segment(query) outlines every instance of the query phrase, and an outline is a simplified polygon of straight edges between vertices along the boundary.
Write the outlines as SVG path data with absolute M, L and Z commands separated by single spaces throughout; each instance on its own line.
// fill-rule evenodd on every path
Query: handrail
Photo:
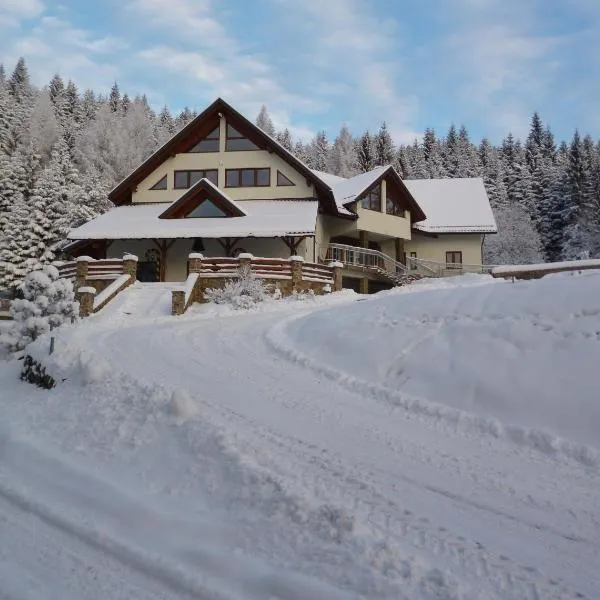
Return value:
M 443 276 L 445 271 L 456 271 L 460 273 L 491 273 L 491 270 L 496 266 L 494 265 L 455 263 L 448 263 L 422 259 L 411 257 L 407 257 L 407 264 L 410 270 L 417 270 L 421 269 L 429 271 L 433 273 L 437 276 Z
M 405 275 L 407 273 L 407 269 L 405 265 L 380 251 L 371 249 L 342 244 L 331 243 L 327 246 L 325 260 L 331 260 L 338 261 L 344 264 L 357 267 L 368 268 L 380 271 L 389 276 L 394 277 Z

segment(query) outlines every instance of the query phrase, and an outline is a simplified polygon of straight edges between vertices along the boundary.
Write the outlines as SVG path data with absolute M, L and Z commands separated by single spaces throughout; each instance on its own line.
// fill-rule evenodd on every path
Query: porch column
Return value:
M 404 242 L 401 238 L 396 238 L 395 241 L 395 258 L 397 262 L 405 263 L 404 250 Z
M 369 282 L 368 278 L 364 277 L 360 279 L 359 290 L 360 294 L 368 294 Z M 360 231 L 359 236 L 360 234 L 360 246 L 363 248 L 368 249 L 369 245 L 368 236 L 368 231 Z

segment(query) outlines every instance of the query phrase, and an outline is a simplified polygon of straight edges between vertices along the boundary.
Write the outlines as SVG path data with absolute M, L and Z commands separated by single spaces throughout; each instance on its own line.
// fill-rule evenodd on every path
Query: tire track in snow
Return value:
M 600 468 L 600 451 L 593 447 L 556 436 L 545 431 L 503 423 L 496 419 L 482 416 L 435 402 L 430 400 L 409 395 L 356 377 L 350 374 L 315 360 L 311 357 L 295 348 L 285 329 L 292 323 L 306 317 L 305 314 L 288 318 L 278 323 L 266 332 L 265 339 L 272 350 L 289 361 L 300 365 L 341 385 L 350 391 L 401 407 L 417 416 L 432 418 L 443 424 L 450 425 L 456 430 L 469 434 L 489 435 L 496 439 L 502 438 L 553 456 L 562 456 L 596 469 Z

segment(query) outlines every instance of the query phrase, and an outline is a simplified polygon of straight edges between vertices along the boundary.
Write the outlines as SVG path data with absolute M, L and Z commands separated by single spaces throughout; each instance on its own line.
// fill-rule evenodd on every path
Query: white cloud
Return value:
M 18 26 L 22 20 L 34 18 L 44 11 L 44 4 L 39 0 L 3 0 L 0 4 L 0 28 L 6 29 Z

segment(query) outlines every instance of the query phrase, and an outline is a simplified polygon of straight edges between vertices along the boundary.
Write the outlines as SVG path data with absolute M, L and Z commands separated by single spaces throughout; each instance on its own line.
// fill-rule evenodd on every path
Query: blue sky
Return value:
M 19 56 L 25 56 L 35 84 L 46 84 L 56 71 L 83 87 L 106 92 L 115 80 L 128 94 L 146 93 L 155 109 L 167 104 L 175 112 L 186 104 L 199 110 L 220 94 L 250 117 L 255 117 L 262 103 L 266 104 L 277 126 L 288 126 L 296 136 L 306 137 L 323 128 L 332 139 L 344 121 L 354 133 L 376 129 L 385 119 L 396 141 L 410 141 L 428 126 L 443 135 L 451 123 L 466 125 L 475 140 L 485 135 L 497 143 L 509 130 L 520 137 L 526 134 L 532 112 L 537 109 L 559 139 L 570 138 L 575 127 L 600 138 L 600 0 L 62 0 L 0 0 L 0 59 L 10 71 Z

